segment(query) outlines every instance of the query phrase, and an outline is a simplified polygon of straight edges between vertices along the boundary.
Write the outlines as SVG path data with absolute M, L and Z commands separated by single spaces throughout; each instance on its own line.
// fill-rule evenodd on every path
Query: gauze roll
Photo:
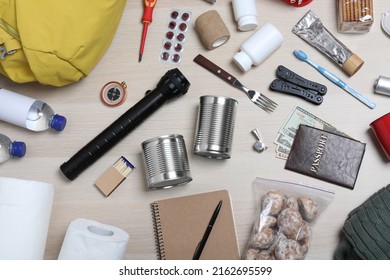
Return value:
M 0 177 L 0 259 L 14 260 L 19 259 L 25 260 L 30 259 L 43 259 L 46 245 L 47 236 L 50 220 L 54 195 L 54 189 L 53 185 L 41 182 L 18 179 L 12 178 Z
M 119 228 L 109 225 L 103 224 L 93 220 L 79 218 L 71 222 L 67 230 L 58 259 L 61 260 L 123 260 L 127 247 L 129 236 L 126 232 Z
M 206 48 L 210 50 L 216 48 L 220 46 L 228 41 L 230 37 L 230 33 L 218 12 L 215 10 L 211 10 L 204 13 L 197 18 L 195 22 L 195 28 L 199 35 L 201 40 Z

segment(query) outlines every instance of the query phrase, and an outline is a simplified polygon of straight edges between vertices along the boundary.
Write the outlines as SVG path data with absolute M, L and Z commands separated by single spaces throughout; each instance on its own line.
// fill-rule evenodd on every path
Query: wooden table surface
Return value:
M 138 64 L 138 55 L 142 26 L 140 19 L 143 12 L 142 1 L 128 1 L 111 46 L 86 78 L 71 85 L 59 88 L 32 83 L 18 84 L 0 76 L 1 87 L 45 101 L 58 113 L 67 117 L 68 123 L 64 131 L 59 133 L 49 131 L 36 133 L 2 122 L 0 128 L 3 133 L 28 143 L 28 154 L 21 160 L 10 160 L 0 166 L 0 175 L 52 183 L 55 187 L 55 196 L 44 259 L 57 259 L 68 224 L 76 218 L 92 219 L 121 228 L 131 235 L 125 259 L 156 259 L 151 213 L 149 204 L 155 200 L 227 188 L 231 195 L 239 247 L 242 253 L 248 241 L 256 213 L 256 202 L 252 182 L 257 177 L 293 182 L 327 189 L 335 192 L 335 198 L 313 227 L 313 236 L 307 259 L 331 259 L 339 242 L 340 231 L 349 212 L 378 190 L 390 183 L 389 165 L 369 126 L 372 121 L 389 112 L 390 97 L 374 93 L 373 87 L 378 76 L 390 76 L 389 38 L 380 26 L 381 14 L 389 8 L 384 1 L 374 1 L 374 22 L 370 31 L 363 34 L 342 34 L 337 31 L 335 1 L 316 0 L 303 8 L 295 8 L 277 0 L 257 0 L 259 28 L 269 21 L 285 36 L 282 46 L 260 65 L 244 74 L 231 60 L 242 42 L 253 33 L 238 31 L 234 19 L 231 1 L 219 0 L 213 5 L 203 0 L 164 0 L 157 3 L 154 13 L 154 20 L 149 29 L 143 60 Z M 300 106 L 354 138 L 367 144 L 366 150 L 355 188 L 351 190 L 301 175 L 284 169 L 285 161 L 276 157 L 274 141 L 280 128 L 295 106 Z M 176 101 L 166 104 L 73 181 L 69 181 L 60 173 L 59 166 L 143 97 L 147 89 L 153 89 L 166 71 L 175 67 L 179 68 L 191 83 L 188 93 Z M 193 146 L 199 98 L 204 95 L 226 96 L 238 100 L 231 160 L 212 160 L 193 155 Z M 167 134 L 181 134 L 185 139 L 193 181 L 186 185 L 174 188 L 151 191 L 147 189 L 146 177 L 141 155 L 141 144 L 144 140 Z M 330 60 L 291 32 L 292 28 L 309 9 L 316 13 L 330 32 L 364 60 L 364 66 L 350 78 Z M 269 91 L 268 86 L 275 77 L 276 68 L 280 63 L 307 78 L 327 85 L 328 92 L 322 105 L 316 106 L 296 97 Z M 173 8 L 189 10 L 193 14 L 181 65 L 164 64 L 159 61 L 159 55 L 170 12 Z M 280 105 L 274 113 L 267 113 L 253 105 L 243 93 L 230 86 L 192 61 L 199 52 L 235 76 L 244 84 L 264 93 Z M 227 43 L 213 50 L 208 50 L 202 45 L 194 27 L 195 18 L 212 9 L 218 10 L 232 37 Z M 92 183 L 123 154 L 137 168 L 109 197 L 105 197 Z M 372 110 L 333 84 L 308 65 L 296 59 L 292 52 L 296 49 L 302 49 L 316 62 L 332 72 L 377 104 L 377 108 Z M 126 81 L 128 96 L 124 104 L 113 108 L 103 105 L 99 98 L 100 89 L 107 81 Z M 269 148 L 260 155 L 251 148 L 255 140 L 250 131 L 258 127 Z

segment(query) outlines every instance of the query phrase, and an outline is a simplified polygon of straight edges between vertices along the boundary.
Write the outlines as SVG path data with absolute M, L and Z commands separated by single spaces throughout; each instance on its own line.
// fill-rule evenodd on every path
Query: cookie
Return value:
M 252 248 L 259 249 L 265 249 L 269 248 L 273 241 L 275 236 L 273 230 L 269 228 L 265 228 L 260 231 L 260 232 L 253 234 L 250 241 L 250 245 Z
M 279 215 L 277 219 L 277 224 L 279 228 L 286 236 L 290 236 L 296 234 L 304 224 L 304 222 L 299 211 L 296 210 L 291 208 L 285 208 Z
M 300 245 L 297 241 L 290 239 L 282 239 L 277 245 L 275 249 L 275 258 L 278 260 L 302 260 L 304 255 L 303 254 L 302 249 Z
M 275 255 L 274 251 L 270 250 L 263 250 L 261 251 L 260 251 L 257 255 L 255 259 L 258 260 L 275 260 Z
M 243 257 L 244 260 L 253 260 L 257 259 L 257 256 L 259 252 L 259 250 L 254 248 L 248 248 L 245 253 Z
M 310 239 L 309 235 L 308 237 L 306 237 L 299 241 L 300 247 L 301 245 L 302 254 L 305 255 L 307 254 L 309 247 Z
M 265 228 L 271 228 L 275 226 L 277 221 L 275 217 L 274 216 L 270 216 L 260 215 L 260 222 L 258 223 L 257 232 L 258 232 Z
M 305 221 L 303 221 L 303 224 L 299 230 L 293 235 L 287 237 L 290 239 L 292 239 L 298 241 L 308 238 L 311 236 L 311 229 L 309 223 Z
M 286 208 L 291 208 L 297 210 L 299 210 L 299 205 L 297 199 L 293 197 L 288 197 L 286 201 L 285 209 Z
M 264 194 L 262 201 L 262 209 L 263 209 L 262 213 L 267 214 L 265 215 L 277 216 L 281 211 L 284 208 L 286 200 L 286 196 L 284 194 L 277 190 L 272 190 Z
M 316 217 L 318 213 L 318 207 L 317 203 L 310 198 L 306 197 L 300 197 L 299 199 L 298 197 L 299 210 L 302 216 L 302 218 L 309 222 L 312 222 Z

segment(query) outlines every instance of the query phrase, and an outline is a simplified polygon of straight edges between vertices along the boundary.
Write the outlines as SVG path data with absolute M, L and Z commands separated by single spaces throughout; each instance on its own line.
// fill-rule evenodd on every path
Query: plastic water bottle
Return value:
M 49 105 L 42 101 L 29 97 L 4 89 L 0 89 L 0 120 L 14 124 L 28 129 L 34 131 L 43 131 L 49 129 L 53 129 L 57 131 L 62 131 L 66 125 L 66 118 L 60 115 L 54 113 L 53 109 Z
M 20 142 L 16 141 L 12 142 L 10 138 L 4 134 L 0 134 L 0 163 L 2 163 L 8 160 L 9 158 L 14 157 L 22 157 L 25 155 L 26 151 L 26 146 L 24 142 Z

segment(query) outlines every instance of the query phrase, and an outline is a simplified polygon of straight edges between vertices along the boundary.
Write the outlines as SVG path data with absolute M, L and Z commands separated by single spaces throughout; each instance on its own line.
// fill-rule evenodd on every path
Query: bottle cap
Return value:
M 12 156 L 17 157 L 23 157 L 26 153 L 26 144 L 23 142 L 21 142 L 15 141 L 11 143 L 11 147 L 10 152 Z
M 66 124 L 67 121 L 65 117 L 57 114 L 55 115 L 54 115 L 51 122 L 50 127 L 57 131 L 61 131 L 65 128 Z
M 344 63 L 342 66 L 342 69 L 350 76 L 354 75 L 359 69 L 363 66 L 364 62 L 360 57 L 355 54 L 352 54 Z
M 244 52 L 240 51 L 241 52 L 236 53 L 233 58 L 234 62 L 239 66 L 242 71 L 246 72 L 250 70 L 253 63 L 252 59 Z
M 248 31 L 256 29 L 258 25 L 257 18 L 256 16 L 247 16 L 240 18 L 238 22 L 238 29 L 241 31 Z

